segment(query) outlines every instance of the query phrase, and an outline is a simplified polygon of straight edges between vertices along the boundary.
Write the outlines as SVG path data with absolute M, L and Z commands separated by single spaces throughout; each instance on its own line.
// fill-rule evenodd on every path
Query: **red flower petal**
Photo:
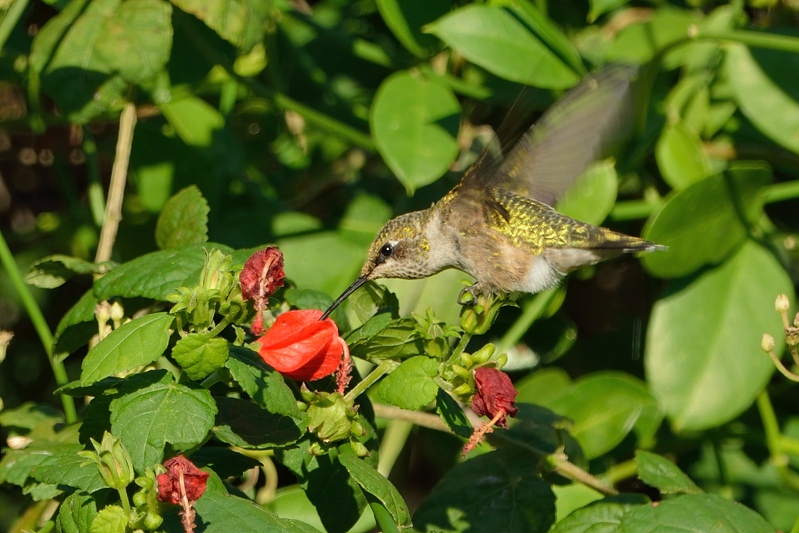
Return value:
M 165 502 L 182 505 L 184 495 L 190 504 L 200 498 L 205 490 L 209 473 L 200 470 L 190 461 L 181 455 L 163 462 L 163 466 L 167 469 L 166 473 L 157 476 L 158 490 L 158 500 Z
M 283 256 L 279 249 L 274 247 L 267 247 L 266 249 L 256 252 L 246 261 L 240 276 L 242 295 L 244 299 L 264 299 L 274 293 L 278 288 L 283 286 L 284 271 L 283 266 Z
M 492 419 L 499 414 L 502 413 L 495 424 L 501 427 L 507 427 L 506 415 L 513 417 L 519 411 L 515 406 L 515 399 L 518 393 L 514 387 L 509 377 L 503 372 L 494 368 L 480 367 L 475 372 L 476 393 L 472 400 L 471 406 L 474 412 L 481 416 L 487 416 Z

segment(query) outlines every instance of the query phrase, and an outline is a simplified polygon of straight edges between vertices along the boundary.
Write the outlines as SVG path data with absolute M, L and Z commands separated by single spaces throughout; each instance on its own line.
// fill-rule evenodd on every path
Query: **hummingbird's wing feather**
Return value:
M 609 155 L 611 150 L 629 138 L 635 127 L 635 104 L 632 86 L 639 69 L 626 65 L 611 65 L 589 76 L 568 92 L 547 111 L 535 125 L 531 127 L 507 153 L 504 158 L 498 159 L 486 153 L 471 172 L 464 177 L 464 184 L 497 187 L 552 205 L 584 172 L 592 163 Z

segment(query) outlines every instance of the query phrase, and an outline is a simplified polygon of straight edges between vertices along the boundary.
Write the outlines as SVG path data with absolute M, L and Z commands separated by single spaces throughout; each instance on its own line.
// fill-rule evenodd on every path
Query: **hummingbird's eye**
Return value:
M 380 251 L 380 255 L 385 258 L 388 258 L 392 253 L 394 249 L 393 245 L 389 243 L 385 243 L 381 248 Z

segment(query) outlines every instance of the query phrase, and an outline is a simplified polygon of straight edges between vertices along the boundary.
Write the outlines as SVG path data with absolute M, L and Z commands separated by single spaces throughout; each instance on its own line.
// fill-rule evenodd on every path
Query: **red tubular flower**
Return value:
M 188 459 L 181 455 L 163 462 L 163 466 L 167 469 L 166 473 L 157 475 L 158 493 L 158 500 L 178 505 L 184 505 L 184 495 L 186 502 L 190 505 L 201 497 L 205 490 L 207 478 L 210 474 L 200 470 Z
M 339 337 L 337 326 L 331 319 L 319 320 L 323 313 L 318 310 L 293 310 L 281 314 L 264 336 L 259 339 L 260 346 L 259 353 L 265 362 L 285 376 L 298 381 L 311 381 L 320 379 L 333 373 L 341 364 L 343 359 L 348 361 L 348 350 L 345 342 Z
M 497 426 L 507 428 L 506 414 L 512 417 L 519 411 L 515 406 L 515 399 L 518 393 L 514 387 L 508 375 L 501 371 L 493 368 L 481 367 L 475 371 L 476 394 L 473 398 L 471 406 L 476 414 L 494 419 Z
M 242 296 L 245 300 L 254 299 L 257 315 L 251 327 L 252 332 L 256 334 L 263 334 L 262 314 L 268 305 L 268 298 L 279 288 L 283 286 L 284 271 L 283 266 L 283 256 L 279 249 L 274 247 L 267 247 L 266 249 L 256 252 L 246 261 L 240 277 Z

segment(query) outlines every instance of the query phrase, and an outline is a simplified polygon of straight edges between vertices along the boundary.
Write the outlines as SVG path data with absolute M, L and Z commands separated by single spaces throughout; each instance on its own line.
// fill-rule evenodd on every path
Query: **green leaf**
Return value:
M 230 356 L 224 364 L 230 370 L 231 376 L 241 387 L 257 404 L 271 413 L 299 419 L 301 415 L 291 388 L 287 385 L 281 374 L 271 368 L 254 352 L 242 347 L 232 346 L 230 350 Z
M 722 175 L 709 177 L 673 194 L 659 212 L 649 220 L 643 232 L 646 239 L 669 247 L 668 251 L 648 254 L 642 257 L 642 261 L 649 272 L 656 276 L 669 278 L 685 276 L 694 272 L 703 266 L 716 264 L 724 260 L 746 239 L 750 225 L 759 218 L 763 204 L 763 189 L 772 180 L 768 167 L 757 163 L 744 163 L 727 171 Z
M 387 313 L 383 313 L 366 322 L 364 326 L 354 331 L 346 339 L 350 348 L 350 355 L 374 362 L 386 359 L 400 358 L 417 355 L 423 353 L 422 342 L 415 334 L 417 323 L 414 319 L 407 317 L 391 320 Z
M 299 417 L 295 418 L 269 412 L 251 402 L 234 398 L 217 398 L 217 406 L 219 411 L 213 431 L 215 436 L 222 441 L 232 445 L 250 449 L 259 449 L 279 447 L 294 443 L 304 434 L 305 424 Z
M 128 518 L 124 510 L 119 505 L 108 505 L 99 511 L 92 522 L 88 533 L 125 533 L 127 530 Z
M 164 206 L 158 219 L 155 233 L 156 243 L 160 249 L 176 248 L 186 245 L 205 243 L 208 239 L 208 218 L 209 208 L 207 202 L 198 188 L 193 185 L 183 189 L 171 197 Z
M 169 3 L 162 0 L 124 0 L 113 9 L 113 13 L 103 25 L 104 30 L 97 45 L 95 52 L 100 60 L 106 63 L 109 69 L 122 75 L 125 80 L 132 83 L 140 83 L 152 80 L 165 66 L 170 56 L 173 34 L 171 21 L 172 7 Z
M 676 494 L 680 493 L 693 494 L 698 494 L 703 492 L 678 466 L 664 457 L 653 453 L 638 450 L 636 454 L 636 458 L 639 478 L 648 485 L 657 488 L 662 494 Z
M 140 296 L 162 301 L 179 287 L 193 287 L 199 283 L 199 277 L 206 258 L 206 251 L 217 249 L 228 255 L 233 251 L 228 246 L 212 243 L 204 243 L 150 253 L 141 256 L 117 267 L 100 279 L 95 282 L 94 289 L 95 296 L 100 300 L 110 299 L 115 296 L 132 297 Z
M 607 160 L 591 166 L 582 178 L 566 191 L 557 204 L 558 211 L 566 215 L 581 221 L 596 225 L 601 223 L 611 211 L 615 203 L 618 189 L 618 178 L 613 161 Z
M 172 356 L 191 380 L 198 381 L 206 377 L 218 369 L 224 366 L 229 354 L 228 340 L 218 337 L 212 337 L 208 334 L 200 333 L 194 333 L 182 338 L 177 342 L 172 351 Z
M 589 0 L 590 10 L 589 9 L 588 22 L 594 22 L 599 17 L 604 14 L 614 10 L 629 3 L 629 0 Z
M 184 95 L 166 102 L 159 103 L 159 108 L 185 144 L 206 150 L 200 150 L 207 155 L 211 153 L 212 146 L 225 124 L 225 120 L 220 111 L 200 98 L 192 95 Z
M 39 404 L 32 402 L 27 402 L 15 408 L 6 408 L 0 411 L 0 425 L 8 429 L 12 429 L 18 432 L 21 430 L 32 430 L 41 424 L 51 426 L 56 423 L 63 423 L 63 417 L 61 413 L 54 408 L 47 405 Z M 21 433 L 28 433 L 24 431 Z
M 409 194 L 420 187 L 430 184 L 443 175 L 458 155 L 457 133 L 459 128 L 461 107 L 452 91 L 447 87 L 436 82 L 423 80 L 406 72 L 398 72 L 384 80 L 375 96 L 370 115 L 370 123 L 377 148 L 390 168 L 405 187 Z
M 202 0 L 171 0 L 174 5 L 183 10 L 194 15 L 201 20 L 221 37 L 244 51 L 249 51 L 256 44 L 262 41 L 270 10 L 270 2 L 263 0 L 232 0 L 217 2 L 209 2 Z
M 54 335 L 54 354 L 70 354 L 88 343 L 93 336 L 98 333 L 98 327 L 95 315 L 95 309 L 98 302 L 92 291 L 88 290 L 66 313 L 59 322 Z
M 637 432 L 640 444 L 647 444 L 659 426 L 662 416 L 658 405 L 643 383 L 631 376 L 618 372 L 597 372 L 578 380 L 564 393 L 546 402 L 545 406 L 557 413 L 574 421 L 570 433 L 579 443 L 588 459 L 592 459 L 610 451 L 616 446 L 632 431 Z
M 791 87 L 785 83 L 781 84 L 770 78 L 763 70 L 746 46 L 738 44 L 732 44 L 725 47 L 726 55 L 725 65 L 728 70 L 729 81 L 741 111 L 759 130 L 786 149 L 799 153 L 799 102 L 786 93 L 784 88 Z M 774 54 L 774 61 L 788 76 L 796 66 L 794 54 Z M 792 83 L 787 79 L 778 81 Z
M 177 384 L 156 383 L 150 386 L 125 395 L 112 401 L 110 407 L 112 433 L 120 438 L 129 452 L 136 472 L 142 473 L 146 468 L 162 461 L 164 456 L 164 447 L 168 441 L 175 450 L 186 450 L 204 441 L 213 425 L 217 409 L 215 403 L 207 390 L 196 390 Z
M 393 34 L 408 51 L 420 58 L 427 58 L 439 45 L 439 41 L 433 37 L 422 32 L 422 27 L 447 13 L 452 7 L 450 0 L 377 0 L 376 4 L 382 17 Z
M 75 275 L 95 274 L 104 270 L 104 265 L 93 263 L 79 258 L 63 255 L 56 254 L 38 260 L 33 263 L 24 277 L 26 283 L 42 288 L 49 289 L 55 288 L 60 286 Z
M 75 492 L 65 498 L 58 509 L 58 514 L 56 518 L 56 527 L 59 533 L 84 533 L 88 531 L 97 513 L 95 499 L 90 495 L 84 492 Z
M 571 462 L 579 466 L 587 467 L 587 461 L 583 452 L 578 443 L 568 432 L 572 424 L 570 420 L 553 412 L 542 406 L 517 402 L 518 414 L 510 421 L 510 428 L 505 431 L 495 431 L 489 438 L 490 442 L 494 440 L 503 443 L 511 444 L 523 450 L 534 450 L 541 456 L 564 452 Z
M 511 81 L 543 88 L 564 89 L 572 86 L 579 80 L 579 76 L 541 41 L 513 12 L 501 7 L 481 5 L 469 5 L 456 10 L 427 26 L 428 30 L 440 38 L 470 61 L 496 75 Z
M 679 190 L 705 178 L 710 175 L 712 171 L 709 159 L 705 153 L 699 135 L 690 129 L 682 121 L 665 127 L 656 145 L 655 152 L 657 162 L 663 179 L 674 189 Z
M 85 386 L 116 373 L 150 364 L 163 354 L 167 347 L 170 335 L 169 329 L 173 323 L 174 317 L 165 313 L 156 313 L 142 316 L 122 325 L 111 333 L 91 350 L 84 359 L 81 366 L 81 384 Z
M 407 505 L 396 487 L 374 468 L 354 455 L 346 454 L 339 454 L 338 459 L 347 470 L 355 481 L 360 485 L 362 489 L 377 498 L 389 513 L 398 529 L 410 528 L 411 524 L 410 514 Z
M 572 385 L 572 381 L 568 374 L 562 369 L 557 367 L 549 367 L 537 370 L 514 384 L 518 392 L 516 399 L 517 403 L 529 403 L 541 405 L 549 405 L 553 399 L 565 394 Z
M 461 437 L 468 439 L 471 435 L 474 429 L 460 404 L 445 391 L 439 388 L 436 395 L 436 409 L 439 414 L 453 432 Z
M 41 482 L 56 485 L 72 487 L 90 493 L 107 487 L 100 474 L 98 468 L 91 464 L 87 465 L 87 459 L 78 455 L 76 451 L 68 450 L 48 457 L 31 470 L 31 477 Z
M 438 362 L 434 359 L 424 356 L 417 356 L 404 361 L 379 384 L 377 394 L 386 401 L 401 408 L 409 410 L 417 410 L 433 402 L 436 398 L 438 386 L 433 379 L 438 375 Z
M 81 444 L 40 440 L 34 442 L 22 449 L 17 450 L 5 449 L 0 464 L 0 483 L 8 483 L 22 487 L 28 486 L 32 471 L 37 467 L 57 455 L 75 454 L 83 448 Z
M 624 514 L 630 510 L 644 503 L 648 503 L 648 499 L 643 497 L 644 502 L 614 502 L 610 498 L 577 510 L 556 524 L 550 533 L 621 533 L 621 521 Z
M 704 494 L 702 495 L 686 495 L 659 502 L 658 506 L 648 505 L 639 506 L 622 515 L 621 530 L 624 533 L 651 533 L 665 531 L 678 531 L 688 533 L 706 533 L 711 531 L 715 533 L 775 533 L 775 529 L 756 513 L 743 505 L 714 494 Z
M 778 347 L 782 347 L 783 331 L 779 317 L 774 311 L 774 296 L 785 292 L 792 299 L 793 284 L 779 262 L 770 252 L 750 240 L 723 264 L 690 279 L 672 282 L 664 296 L 654 306 L 647 334 L 645 361 L 647 381 L 677 431 L 695 431 L 717 426 L 735 418 L 750 405 L 766 383 L 774 368 L 770 360 L 760 349 L 760 338 L 765 331 L 774 335 Z
M 212 471 L 207 481 L 206 490 L 202 496 L 195 504 L 195 509 L 203 524 L 208 524 L 207 532 L 249 532 L 270 533 L 318 533 L 318 530 L 298 521 L 280 519 L 271 512 L 252 501 L 229 494 L 222 481 L 216 473 Z M 175 524 L 178 530 L 182 529 L 179 524 Z
M 428 532 L 498 531 L 505 533 L 546 533 L 555 522 L 555 497 L 549 484 L 540 478 L 538 458 L 530 454 L 514 450 L 501 449 L 477 457 L 455 466 L 438 484 L 421 504 L 414 515 L 413 522 L 416 530 Z

